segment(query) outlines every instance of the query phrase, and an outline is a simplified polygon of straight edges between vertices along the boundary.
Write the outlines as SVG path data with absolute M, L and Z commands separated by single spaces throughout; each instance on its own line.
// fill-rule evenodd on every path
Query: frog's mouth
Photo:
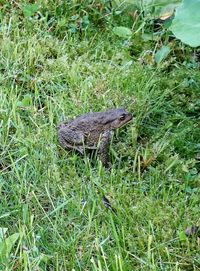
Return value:
M 128 114 L 126 118 L 126 120 L 125 124 L 130 122 L 133 118 L 133 115 L 132 114 Z
M 127 117 L 128 117 L 127 120 L 128 118 L 127 122 L 130 122 L 133 118 L 132 114 L 128 114 Z

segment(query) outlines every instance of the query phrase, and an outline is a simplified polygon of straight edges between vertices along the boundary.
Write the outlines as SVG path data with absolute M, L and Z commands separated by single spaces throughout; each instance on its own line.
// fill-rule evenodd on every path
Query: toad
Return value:
M 105 168 L 108 164 L 108 149 L 110 141 L 111 135 L 111 131 L 121 127 L 127 123 L 132 119 L 132 115 L 122 108 L 116 108 L 118 109 L 113 109 L 103 112 L 99 112 L 89 113 L 79 116 L 72 120 L 66 121 L 58 125 L 58 137 L 60 145 L 65 149 L 74 149 L 83 154 L 85 149 L 97 150 L 100 159 Z

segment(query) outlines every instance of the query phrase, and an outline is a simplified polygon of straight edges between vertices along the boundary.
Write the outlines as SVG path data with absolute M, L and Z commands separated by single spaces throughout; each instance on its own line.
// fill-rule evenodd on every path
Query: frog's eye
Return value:
M 121 121 L 125 120 L 126 115 L 124 114 L 123 113 L 120 117 L 120 120 L 123 120 Z

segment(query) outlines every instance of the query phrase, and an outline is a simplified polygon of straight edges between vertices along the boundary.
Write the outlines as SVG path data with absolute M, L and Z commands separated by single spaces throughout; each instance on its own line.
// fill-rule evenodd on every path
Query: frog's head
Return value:
M 108 117 L 110 121 L 110 125 L 111 129 L 114 129 L 119 128 L 124 125 L 132 119 L 132 115 L 125 110 L 126 109 L 120 108 L 116 108 L 118 109 L 114 109 L 107 111 Z

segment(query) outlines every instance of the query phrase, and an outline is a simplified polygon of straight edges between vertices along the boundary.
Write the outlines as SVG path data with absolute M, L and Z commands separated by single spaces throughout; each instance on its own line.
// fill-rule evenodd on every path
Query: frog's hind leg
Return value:
M 63 128 L 60 128 L 58 132 L 58 139 L 61 146 L 66 149 L 74 149 L 78 151 L 79 153 L 84 154 L 84 136 L 82 132 L 76 132 L 72 130 Z

